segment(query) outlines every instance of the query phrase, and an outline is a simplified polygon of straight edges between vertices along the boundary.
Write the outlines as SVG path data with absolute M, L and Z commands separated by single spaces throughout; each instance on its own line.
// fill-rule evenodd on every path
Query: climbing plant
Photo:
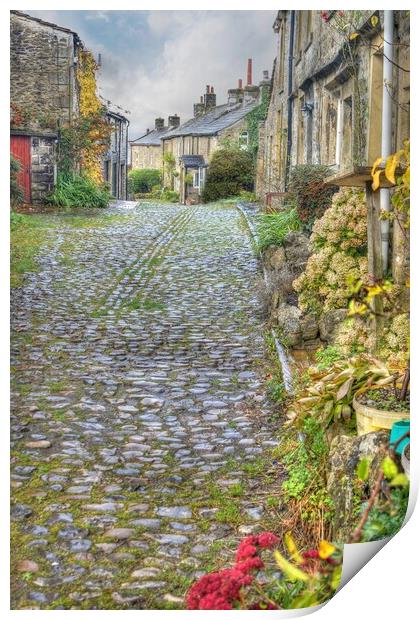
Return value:
M 261 103 L 257 106 L 247 115 L 248 143 L 248 148 L 255 161 L 257 156 L 259 140 L 259 128 L 260 122 L 264 121 L 266 117 L 269 104 L 270 96 L 268 89 L 263 89 L 261 99 Z
M 63 131 L 62 139 L 64 147 L 69 146 L 68 154 L 80 164 L 86 176 L 98 185 L 102 183 L 102 157 L 108 148 L 110 136 L 113 128 L 107 120 L 106 109 L 98 98 L 96 91 L 96 75 L 97 65 L 91 52 L 87 50 L 80 50 L 78 57 L 77 79 L 80 91 L 79 101 L 80 119 L 74 126 Z

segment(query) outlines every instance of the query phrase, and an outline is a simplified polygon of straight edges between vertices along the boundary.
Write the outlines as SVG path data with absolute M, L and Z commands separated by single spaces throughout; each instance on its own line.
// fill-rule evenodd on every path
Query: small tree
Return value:
M 128 174 L 128 186 L 129 192 L 133 194 L 140 193 L 150 193 L 153 187 L 161 184 L 161 172 L 157 169 L 133 169 Z
M 174 177 L 179 175 L 175 174 L 176 161 L 174 156 L 172 153 L 168 152 L 169 153 L 165 153 L 163 158 L 165 167 L 167 171 L 170 181 L 170 189 L 173 190 L 174 188 Z
M 236 147 L 224 146 L 215 152 L 210 163 L 203 193 L 203 198 L 204 202 L 208 202 L 231 196 L 236 196 L 240 194 L 241 190 L 252 191 L 254 183 L 254 164 L 252 154 L 248 151 L 242 150 Z

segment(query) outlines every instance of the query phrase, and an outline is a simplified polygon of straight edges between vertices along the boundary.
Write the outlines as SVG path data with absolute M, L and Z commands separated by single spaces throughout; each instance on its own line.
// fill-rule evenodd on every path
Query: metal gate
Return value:
M 14 158 L 19 161 L 21 167 L 18 176 L 18 183 L 24 193 L 24 201 L 29 203 L 31 200 L 31 137 L 27 136 L 12 135 L 10 142 L 10 151 Z

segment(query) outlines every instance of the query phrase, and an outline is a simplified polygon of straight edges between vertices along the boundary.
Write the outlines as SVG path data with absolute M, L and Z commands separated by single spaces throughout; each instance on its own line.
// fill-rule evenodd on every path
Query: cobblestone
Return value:
M 202 572 L 202 561 L 217 563 L 231 548 L 230 560 L 241 533 L 267 527 L 267 512 L 259 498 L 260 479 L 244 467 L 269 454 L 275 441 L 272 407 L 264 394 L 265 346 L 255 293 L 259 267 L 240 215 L 234 208 L 215 205 L 190 207 L 177 205 L 127 204 L 103 211 L 98 218 L 116 213 L 120 216 L 114 225 L 103 227 L 69 225 L 70 214 L 43 216 L 54 225 L 54 233 L 40 256 L 40 272 L 28 275 L 22 288 L 12 291 L 12 609 L 104 609 L 179 608 L 189 583 Z

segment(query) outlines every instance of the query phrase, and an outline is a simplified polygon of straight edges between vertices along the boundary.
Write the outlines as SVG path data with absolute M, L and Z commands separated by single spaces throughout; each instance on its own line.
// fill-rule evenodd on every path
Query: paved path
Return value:
M 263 381 L 265 350 L 255 291 L 258 268 L 242 218 L 233 208 L 212 206 L 146 205 L 125 204 L 114 209 L 110 225 L 72 225 L 72 215 L 48 216 L 56 228 L 40 258 L 41 272 L 29 276 L 24 287 L 14 293 L 12 305 L 12 496 L 12 608 L 84 609 L 177 608 L 190 581 L 216 564 L 220 555 L 231 551 L 240 536 L 263 527 L 266 518 L 261 501 L 261 479 L 265 455 L 275 443 L 269 405 L 265 400 Z M 111 209 L 101 215 L 105 222 Z

